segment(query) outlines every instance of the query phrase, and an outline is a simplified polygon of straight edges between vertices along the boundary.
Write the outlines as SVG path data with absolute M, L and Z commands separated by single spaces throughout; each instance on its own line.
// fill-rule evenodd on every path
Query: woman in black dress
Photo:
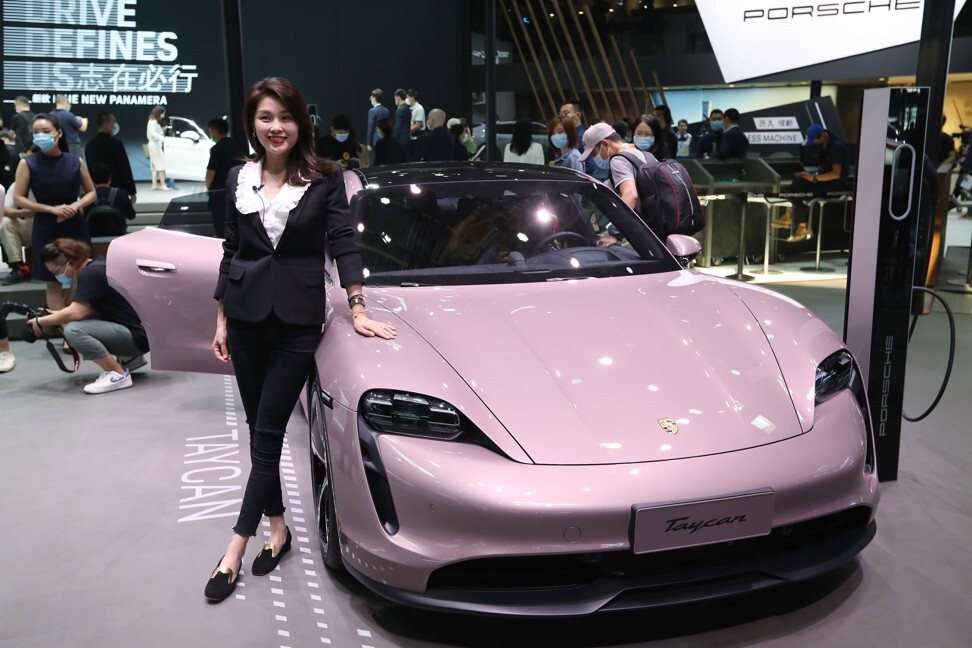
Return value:
M 64 307 L 64 291 L 60 282 L 69 288 L 71 280 L 65 278 L 57 279 L 46 267 L 41 257 L 44 247 L 58 238 L 76 239 L 91 243 L 82 209 L 96 200 L 96 190 L 84 161 L 69 152 L 58 120 L 53 116 L 41 113 L 35 116 L 32 123 L 34 141 L 32 145 L 40 151 L 20 161 L 16 171 L 14 201 L 16 206 L 34 212 L 32 243 L 34 261 L 33 276 L 46 282 L 48 309 L 59 310 Z M 34 200 L 28 198 L 28 192 L 33 192 Z
M 363 291 L 363 272 L 339 163 L 319 159 L 314 153 L 313 130 L 306 103 L 296 87 L 288 80 L 273 76 L 256 83 L 249 91 L 242 120 L 257 158 L 231 170 L 227 182 L 227 205 L 224 249 L 215 296 L 219 301 L 213 350 L 221 362 L 232 360 L 250 432 L 251 469 L 233 536 L 205 588 L 205 597 L 214 603 L 223 600 L 233 592 L 248 540 L 257 532 L 263 514 L 270 518 L 270 536 L 253 563 L 251 574 L 266 575 L 290 549 L 291 535 L 284 522 L 279 463 L 287 422 L 313 366 L 314 354 L 321 338 L 325 312 L 325 253 L 329 247 L 348 297 L 349 316 L 358 335 L 395 338 L 395 327 L 368 318 Z

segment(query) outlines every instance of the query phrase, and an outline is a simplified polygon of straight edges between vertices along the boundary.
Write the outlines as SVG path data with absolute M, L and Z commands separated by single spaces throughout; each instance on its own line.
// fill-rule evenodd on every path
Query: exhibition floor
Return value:
M 84 395 L 82 386 L 97 376 L 97 368 L 86 362 L 77 376 L 59 373 L 42 345 L 12 342 L 18 367 L 0 378 L 2 408 L 0 513 L 10 525 L 0 560 L 0 647 L 23 648 L 58 646 L 111 648 L 117 646 L 340 646 L 345 647 L 506 646 L 967 646 L 972 630 L 972 566 L 963 541 L 972 536 L 972 441 L 967 381 L 972 374 L 972 298 L 956 294 L 958 339 L 952 383 L 937 410 L 921 423 L 904 423 L 899 481 L 884 484 L 876 538 L 851 565 L 816 582 L 723 601 L 655 611 L 563 620 L 498 620 L 417 612 L 382 601 L 347 576 L 335 576 L 324 568 L 315 542 L 306 424 L 298 411 L 291 419 L 282 472 L 294 549 L 268 578 L 247 573 L 262 539 L 251 542 L 236 595 L 214 607 L 203 599 L 203 586 L 227 542 L 248 467 L 242 409 L 232 377 L 155 371 L 147 367 L 135 373 L 133 389 L 97 396 Z M 920 321 L 909 349 L 905 410 L 913 415 L 927 407 L 937 393 L 948 352 L 947 320 L 938 307 Z M 844 280 L 776 284 L 772 288 L 803 302 L 839 332 L 843 322 Z

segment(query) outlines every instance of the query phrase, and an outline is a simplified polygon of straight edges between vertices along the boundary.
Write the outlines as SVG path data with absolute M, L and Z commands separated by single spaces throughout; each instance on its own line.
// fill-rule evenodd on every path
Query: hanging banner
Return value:
M 139 29 L 138 0 L 93 0 L 74 2 L 55 0 L 6 0 L 3 4 L 3 88 L 5 92 L 39 90 L 48 92 L 30 93 L 33 102 L 50 103 L 52 94 L 70 95 L 75 105 L 166 105 L 168 94 L 189 94 L 199 74 L 197 64 L 180 58 L 179 37 L 176 32 Z
M 96 135 L 98 114 L 106 111 L 115 115 L 120 131 L 117 138 L 125 144 L 136 181 L 149 178 L 149 163 L 143 152 L 148 115 L 155 106 L 164 107 L 169 124 L 166 145 L 170 178 L 204 178 L 208 155 L 206 124 L 210 118 L 227 115 L 228 105 L 220 1 L 197 0 L 188 14 L 169 3 L 147 0 L 0 0 L 2 11 L 2 112 L 9 124 L 15 97 L 26 97 L 33 113 L 51 112 L 57 96 L 63 96 L 71 106 L 72 114 L 89 119 L 88 130 L 80 135 L 82 145 Z M 175 168 L 183 148 L 192 150 L 191 173 L 181 175 Z M 191 139 L 179 139 L 182 132 L 189 130 Z
M 804 0 L 695 0 L 726 83 L 755 78 L 884 49 L 919 40 L 924 9 L 924 0 L 853 0 L 812 2 Z M 954 15 L 958 16 L 966 0 L 956 0 Z

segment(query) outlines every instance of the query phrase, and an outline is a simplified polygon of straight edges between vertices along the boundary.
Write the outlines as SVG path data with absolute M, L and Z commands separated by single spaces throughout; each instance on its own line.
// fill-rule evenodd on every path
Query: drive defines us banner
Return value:
M 192 13 L 174 12 L 170 4 L 145 0 L 2 0 L 2 93 L 4 118 L 9 122 L 14 97 L 22 95 L 30 99 L 33 113 L 53 110 L 55 95 L 66 95 L 72 105 L 72 113 L 90 119 L 89 131 L 81 136 L 84 142 L 94 134 L 96 114 L 106 110 L 116 115 L 121 129 L 119 137 L 125 141 L 136 177 L 147 177 L 147 164 L 141 151 L 148 114 L 155 105 L 164 106 L 169 114 L 185 116 L 205 125 L 209 118 L 226 114 L 227 96 L 225 85 L 219 0 L 203 0 L 194 3 Z
M 726 83 L 777 73 L 906 44 L 919 40 L 925 0 L 695 0 Z M 955 0 L 955 17 L 959 14 L 966 0 Z M 759 45 L 750 47 L 739 47 L 745 43 Z

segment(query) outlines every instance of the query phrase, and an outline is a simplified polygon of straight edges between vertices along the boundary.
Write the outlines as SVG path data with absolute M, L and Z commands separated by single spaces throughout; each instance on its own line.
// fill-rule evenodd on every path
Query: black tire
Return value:
M 344 571 L 340 545 L 330 473 L 331 462 L 326 431 L 324 427 L 323 404 L 319 382 L 316 377 L 310 387 L 308 415 L 310 440 L 310 455 L 316 526 L 322 560 L 330 570 Z M 317 449 L 319 445 L 323 447 L 323 457 Z

